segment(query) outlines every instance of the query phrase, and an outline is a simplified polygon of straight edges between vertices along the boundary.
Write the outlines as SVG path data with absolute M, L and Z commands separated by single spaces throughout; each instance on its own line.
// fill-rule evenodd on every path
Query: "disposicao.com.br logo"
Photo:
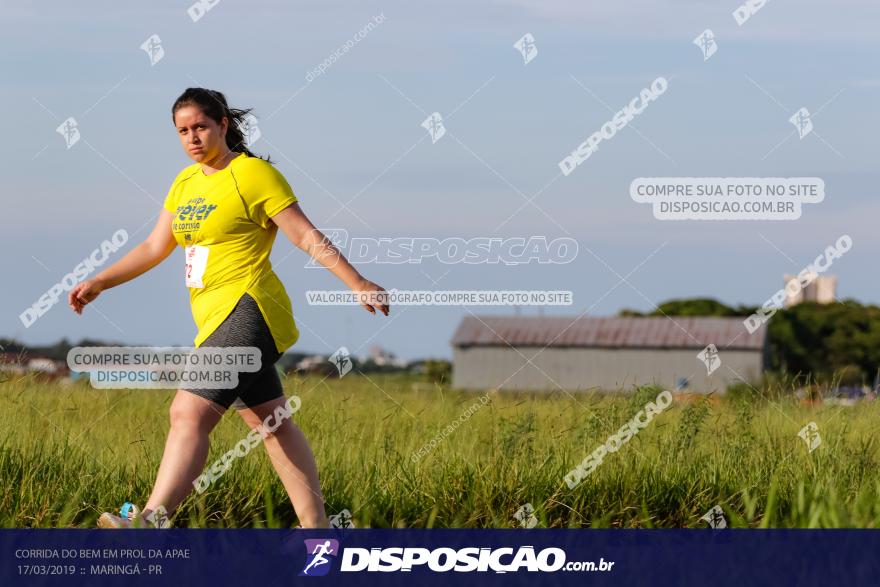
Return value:
M 466 547 L 457 549 L 445 547 L 431 549 L 420 547 L 396 547 L 374 548 L 347 547 L 343 549 L 339 572 L 410 572 L 416 567 L 422 567 L 434 572 L 494 572 L 499 574 L 519 571 L 540 572 L 573 571 L 610 571 L 615 563 L 602 558 L 598 561 L 566 561 L 566 553 L 562 548 L 549 547 L 536 552 L 533 546 L 525 545 L 517 548 L 507 547 L 494 548 L 484 547 Z M 307 556 L 306 564 L 299 576 L 315 576 L 326 575 L 331 567 L 331 557 L 335 558 L 338 553 L 338 541 L 329 539 L 305 540 Z

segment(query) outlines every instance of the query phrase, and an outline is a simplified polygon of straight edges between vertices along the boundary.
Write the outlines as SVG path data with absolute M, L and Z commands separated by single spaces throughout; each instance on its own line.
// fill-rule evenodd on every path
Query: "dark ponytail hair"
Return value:
M 229 120 L 225 139 L 228 147 L 232 152 L 244 153 L 251 157 L 260 158 L 249 150 L 245 142 L 243 131 L 246 126 L 245 118 L 253 109 L 242 109 L 230 108 L 225 97 L 221 92 L 198 87 L 186 89 L 176 100 L 172 108 L 172 122 L 178 109 L 187 106 L 195 106 L 220 125 L 224 116 Z M 265 161 L 272 163 L 271 158 L 267 156 Z

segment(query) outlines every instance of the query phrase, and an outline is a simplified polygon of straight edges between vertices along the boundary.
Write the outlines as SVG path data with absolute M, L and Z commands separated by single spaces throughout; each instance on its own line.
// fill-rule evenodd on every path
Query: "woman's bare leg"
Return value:
M 223 416 L 224 410 L 220 405 L 184 390 L 178 390 L 169 410 L 171 427 L 167 438 L 163 456 L 151 495 L 140 516 L 145 518 L 159 506 L 163 506 L 170 516 L 194 487 L 192 482 L 202 473 L 209 450 L 209 434 Z
M 289 496 L 301 525 L 305 528 L 326 528 L 330 526 L 326 516 L 315 459 L 304 434 L 290 419 L 286 417 L 276 430 L 264 438 L 264 446 L 279 477 Z M 278 398 L 254 407 L 238 410 L 239 414 L 251 429 L 258 427 L 279 407 L 285 404 L 287 398 Z M 274 415 L 269 423 L 275 424 Z

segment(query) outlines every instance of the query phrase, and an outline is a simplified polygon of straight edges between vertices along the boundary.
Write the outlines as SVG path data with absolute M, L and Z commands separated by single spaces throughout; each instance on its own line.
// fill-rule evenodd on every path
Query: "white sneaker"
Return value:
M 161 529 L 170 528 L 170 522 L 168 519 L 167 512 L 164 507 L 160 506 L 145 518 L 140 517 L 140 509 L 135 505 L 127 501 L 120 510 L 120 515 L 118 516 L 109 512 L 103 512 L 97 521 L 98 527 L 108 529 L 131 528 L 154 528 Z

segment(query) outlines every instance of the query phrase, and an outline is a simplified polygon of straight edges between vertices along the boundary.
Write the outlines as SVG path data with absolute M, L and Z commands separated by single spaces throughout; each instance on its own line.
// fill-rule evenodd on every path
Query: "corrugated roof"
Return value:
M 743 318 L 731 317 L 620 317 L 556 316 L 552 317 L 534 316 L 466 316 L 459 325 L 450 344 L 454 346 L 531 346 L 629 348 L 677 348 L 702 349 L 709 344 L 715 344 L 719 350 L 730 349 L 759 350 L 763 348 L 766 336 L 766 326 L 762 326 L 754 334 L 749 334 L 743 323 Z

